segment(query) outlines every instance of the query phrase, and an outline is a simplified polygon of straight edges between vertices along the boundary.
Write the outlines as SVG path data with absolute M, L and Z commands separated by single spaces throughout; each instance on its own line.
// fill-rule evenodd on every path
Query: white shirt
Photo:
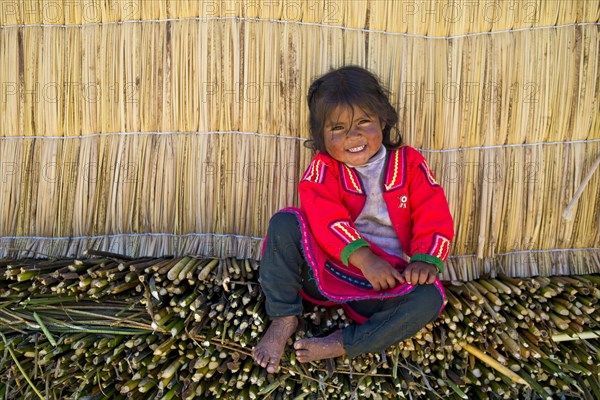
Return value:
M 383 144 L 376 154 L 364 165 L 353 167 L 361 178 L 366 195 L 366 201 L 364 206 L 354 224 L 360 233 L 367 239 L 388 253 L 404 259 L 408 259 L 401 247 L 399 240 L 392 225 L 382 193 L 382 185 L 383 175 L 387 151 Z

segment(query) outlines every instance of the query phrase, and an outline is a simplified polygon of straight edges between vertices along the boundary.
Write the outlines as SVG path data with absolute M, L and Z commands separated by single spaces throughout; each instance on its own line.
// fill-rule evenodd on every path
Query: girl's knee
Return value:
M 421 309 L 423 313 L 423 319 L 428 321 L 424 323 L 427 324 L 434 321 L 440 314 L 444 299 L 439 289 L 434 285 L 430 284 L 428 285 L 420 285 L 419 303 L 422 305 Z
M 301 234 L 297 219 L 294 214 L 285 212 L 278 212 L 271 217 L 269 224 L 266 240 L 263 251 L 263 257 L 268 256 L 284 256 L 289 253 L 295 256 L 297 254 L 301 241 Z
M 433 285 L 419 285 L 407 296 L 410 296 L 400 303 L 399 307 L 405 315 L 410 316 L 410 322 L 421 327 L 424 326 L 433 321 L 439 316 L 441 308 L 443 304 L 443 298 L 438 288 Z
M 277 234 L 283 232 L 288 232 L 292 229 L 298 229 L 298 222 L 297 218 L 294 214 L 287 212 L 281 212 L 281 211 L 274 214 L 271 218 L 269 222 L 269 234 Z

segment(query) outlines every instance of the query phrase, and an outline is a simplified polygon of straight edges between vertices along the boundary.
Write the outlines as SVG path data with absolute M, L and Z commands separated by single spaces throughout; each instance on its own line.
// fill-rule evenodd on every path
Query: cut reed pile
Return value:
M 440 318 L 411 339 L 388 349 L 385 353 L 365 355 L 352 360 L 341 358 L 329 363 L 300 364 L 287 352 L 279 374 L 271 375 L 252 363 L 250 352 L 268 323 L 263 306 L 263 296 L 256 282 L 258 265 L 254 260 L 181 258 L 141 259 L 91 252 L 98 256 L 84 259 L 40 260 L 0 260 L 0 347 L 5 355 L 0 363 L 0 392 L 3 398 L 92 399 L 230 398 L 253 399 L 268 395 L 272 398 L 344 399 L 353 398 L 487 398 L 492 395 L 498 398 L 600 398 L 600 382 L 598 358 L 600 275 L 536 277 L 523 280 L 504 276 L 447 286 L 449 303 Z M 326 334 L 349 323 L 341 310 L 307 306 L 303 327 L 296 337 Z

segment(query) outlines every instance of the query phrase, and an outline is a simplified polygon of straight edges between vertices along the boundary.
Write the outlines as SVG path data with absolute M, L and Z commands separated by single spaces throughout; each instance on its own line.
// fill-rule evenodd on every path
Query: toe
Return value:
M 266 368 L 267 372 L 273 374 L 271 373 L 276 373 L 278 369 L 278 366 L 276 366 L 269 364 L 270 365 Z
M 268 363 L 267 367 L 266 368 L 268 373 L 276 373 L 279 368 L 279 359 L 273 358 L 271 358 Z
M 267 363 L 266 362 L 264 355 L 262 352 L 255 352 L 254 357 L 255 362 L 261 366 L 261 367 L 265 367 Z
M 297 350 L 296 353 L 296 359 L 300 362 L 304 363 L 307 360 L 309 353 L 307 350 Z

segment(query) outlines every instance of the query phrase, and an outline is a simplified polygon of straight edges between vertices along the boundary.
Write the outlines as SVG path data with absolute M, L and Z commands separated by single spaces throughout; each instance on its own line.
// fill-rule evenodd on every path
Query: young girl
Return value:
M 443 190 L 435 180 L 423 156 L 414 149 L 392 141 L 391 132 L 398 120 L 398 115 L 376 77 L 362 67 L 348 66 L 330 72 L 311 83 L 308 95 L 311 141 L 317 152 L 299 183 L 300 207 L 282 209 L 271 218 L 263 250 L 259 281 L 266 298 L 266 310 L 272 322 L 253 352 L 254 360 L 270 373 L 276 372 L 287 341 L 295 332 L 302 312 L 302 298 L 324 305 L 341 304 L 354 323 L 327 336 L 299 340 L 294 343 L 297 361 L 306 362 L 345 355 L 353 357 L 362 353 L 380 351 L 413 335 L 438 316 L 445 303 L 445 293 L 436 275 L 442 271 L 454 233 L 452 220 Z

